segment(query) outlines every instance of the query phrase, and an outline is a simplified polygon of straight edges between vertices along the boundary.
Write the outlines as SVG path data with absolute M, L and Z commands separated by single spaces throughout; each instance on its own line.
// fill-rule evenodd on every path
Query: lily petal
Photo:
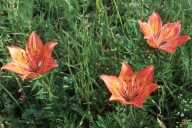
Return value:
M 178 22 L 174 22 L 176 23 L 168 23 L 164 25 L 161 29 L 159 37 L 157 43 L 158 46 L 163 43 L 166 42 L 167 42 L 175 38 L 179 35 L 181 27 L 181 24 Z
M 26 52 L 30 52 L 33 56 L 39 56 L 42 51 L 43 47 L 43 44 L 39 36 L 34 32 L 32 32 L 32 33 L 29 37 L 26 47 Z
M 144 33 L 144 38 L 148 38 L 146 39 L 151 38 L 152 34 L 152 32 L 151 28 L 148 23 L 144 22 L 141 22 L 139 19 L 138 22 L 142 31 L 143 35 Z
M 159 46 L 156 45 L 154 41 L 154 39 L 147 39 L 147 43 L 152 47 L 154 48 L 158 48 Z
M 56 62 L 55 61 L 51 56 L 53 49 L 55 46 L 56 44 L 57 46 L 57 42 L 50 42 L 48 43 L 44 46 L 44 50 L 43 55 L 41 62 L 42 64 L 39 65 L 40 70 L 39 71 L 40 74 L 44 74 L 45 73 L 53 68 L 58 66 Z
M 16 46 L 7 46 L 8 49 L 10 54 L 13 61 L 14 62 L 24 66 L 28 66 L 26 55 L 25 51 L 23 49 Z
M 21 76 L 21 78 L 24 82 L 25 78 L 34 78 L 38 75 L 40 75 L 34 72 L 26 72 L 25 74 Z
M 24 66 L 14 62 L 9 62 L 11 63 L 8 63 L 1 68 L 1 70 L 9 70 L 19 74 L 25 74 L 27 70 L 28 71 L 29 71 L 28 67 Z
M 44 49 L 43 57 L 50 58 L 54 47 L 59 43 L 56 42 L 49 42 L 45 44 Z
M 179 36 L 177 37 L 173 40 L 172 40 L 165 44 L 160 46 L 160 49 L 163 50 L 167 51 L 168 52 L 173 53 L 176 49 L 177 46 L 180 46 L 184 44 L 184 42 L 185 44 L 187 40 L 191 38 L 190 37 L 185 35 L 183 36 Z
M 113 93 L 109 100 L 110 101 L 118 101 L 123 104 L 127 104 L 126 103 L 125 99 L 124 99 L 121 97 L 114 96 Z
M 151 93 L 153 91 L 158 88 L 159 88 L 159 86 L 153 83 L 146 85 L 142 90 L 140 94 L 138 96 L 133 102 L 133 104 L 141 108 L 142 108 L 142 105 L 144 101 Z
M 132 77 L 130 76 L 134 74 L 133 73 L 132 69 L 126 62 L 122 62 L 122 68 L 121 66 L 120 76 L 118 77 L 120 77 L 124 80 L 128 79 L 130 77 Z
M 43 49 L 43 44 L 41 40 L 38 35 L 34 32 L 33 31 L 29 38 L 26 46 L 26 51 L 29 63 L 29 67 L 35 71 L 36 73 L 38 69 L 38 62 L 40 58 L 41 60 L 43 53 L 42 55 Z
M 122 84 L 123 84 L 119 79 L 118 77 L 113 76 L 101 75 L 100 77 L 104 82 L 109 90 L 112 94 L 111 98 L 109 99 L 112 100 L 118 100 L 122 102 L 123 103 L 125 103 L 125 99 L 121 96 L 127 97 L 123 95 L 125 95 L 124 88 Z
M 162 26 L 162 22 L 160 17 L 158 13 L 154 12 L 155 13 L 152 13 L 149 17 L 148 23 L 151 28 L 152 32 L 152 33 L 154 36 L 154 38 L 157 38 L 158 35 Z
M 40 74 L 44 74 L 53 68 L 58 66 L 56 62 L 53 58 L 49 58 L 51 59 L 46 59 L 42 60 L 42 66 L 40 66 L 40 69 L 38 73 Z M 40 63 L 41 63 L 41 62 L 40 61 Z M 40 65 L 40 64 L 39 63 L 39 65 Z
M 134 76 L 132 80 L 134 88 L 135 87 L 139 87 L 139 89 L 141 89 L 148 85 L 149 83 L 150 85 L 153 81 L 154 75 L 154 66 L 152 65 L 150 66 L 149 66 L 137 72 Z
M 100 77 L 104 82 L 111 93 L 113 93 L 113 90 L 111 86 L 112 86 L 113 79 L 111 78 L 109 77 L 111 76 L 105 75 L 101 75 Z

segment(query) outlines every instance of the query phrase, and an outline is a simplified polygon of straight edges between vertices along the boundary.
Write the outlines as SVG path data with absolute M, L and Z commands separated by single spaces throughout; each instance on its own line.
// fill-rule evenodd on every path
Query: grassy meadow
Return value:
M 174 53 L 170 53 L 160 50 L 152 48 L 148 45 L 138 24 L 138 20 L 147 22 L 149 17 L 153 12 L 157 12 L 161 17 L 163 24 L 170 22 L 180 22 L 182 26 L 180 35 L 189 35 L 192 39 L 192 0 L 0 0 L 0 67 L 12 61 L 7 46 L 17 46 L 25 49 L 29 35 L 34 31 L 39 35 L 44 44 L 51 41 L 59 42 L 54 49 L 52 56 L 57 61 L 58 66 L 40 77 L 22 80 L 18 74 L 7 70 L 0 71 L 0 127 L 5 128 L 192 128 L 192 41 L 188 40 L 185 44 L 177 48 Z M 144 101 L 143 108 L 125 106 L 117 101 L 109 101 L 111 94 L 104 83 L 99 76 L 103 74 L 118 76 L 120 71 L 121 62 L 126 61 L 133 69 L 136 72 L 150 65 L 154 65 L 154 82 L 160 86 Z

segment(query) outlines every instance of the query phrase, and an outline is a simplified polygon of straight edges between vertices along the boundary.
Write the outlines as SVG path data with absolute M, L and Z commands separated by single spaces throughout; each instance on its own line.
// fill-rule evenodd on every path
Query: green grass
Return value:
M 137 22 L 138 19 L 147 21 L 150 14 L 155 11 L 159 13 L 164 24 L 168 22 L 174 22 L 178 21 L 182 23 L 181 35 L 185 34 L 192 37 L 192 2 L 189 0 L 126 0 L 38 0 L 0 0 L 0 63 L 1 67 L 5 64 L 11 61 L 7 46 L 13 45 L 25 48 L 27 40 L 33 30 L 40 36 L 44 43 L 51 41 L 59 42 L 52 54 L 59 66 L 48 73 L 42 76 L 43 82 L 38 79 L 27 79 L 24 81 L 16 74 L 10 71 L 0 71 L 0 126 L 7 128 L 21 127 L 44 128 L 49 127 L 54 128 L 58 127 L 67 128 L 107 128 L 111 127 L 116 128 L 143 128 L 160 127 L 163 123 L 167 128 L 182 127 L 190 127 L 192 123 L 192 47 L 191 40 L 179 48 L 172 54 L 150 48 L 144 39 Z M 103 74 L 118 76 L 122 61 L 126 61 L 137 71 L 149 65 L 154 65 L 155 69 L 155 77 L 154 82 L 162 87 L 153 92 L 149 98 L 145 101 L 143 109 L 137 108 L 132 113 L 130 108 L 123 105 L 117 102 L 109 102 L 110 93 L 99 76 Z M 50 87 L 51 92 L 54 96 L 47 94 L 47 87 Z

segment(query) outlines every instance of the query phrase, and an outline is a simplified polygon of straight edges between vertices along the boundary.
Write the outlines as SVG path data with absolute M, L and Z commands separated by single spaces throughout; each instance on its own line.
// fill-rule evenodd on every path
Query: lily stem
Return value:
M 52 100 L 53 96 L 55 98 L 58 98 L 52 94 L 50 84 L 46 81 L 41 78 L 43 77 L 39 77 L 40 81 L 44 84 L 44 89 L 47 90 L 49 98 L 49 100 Z
M 134 122 L 136 120 L 136 116 L 135 107 L 133 104 L 131 107 L 131 112 Z

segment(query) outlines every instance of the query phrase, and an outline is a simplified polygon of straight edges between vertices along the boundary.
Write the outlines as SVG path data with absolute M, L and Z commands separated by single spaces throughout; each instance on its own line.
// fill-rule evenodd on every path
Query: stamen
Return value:
M 38 64 L 38 68 L 39 70 L 42 65 L 42 62 L 41 60 Z

